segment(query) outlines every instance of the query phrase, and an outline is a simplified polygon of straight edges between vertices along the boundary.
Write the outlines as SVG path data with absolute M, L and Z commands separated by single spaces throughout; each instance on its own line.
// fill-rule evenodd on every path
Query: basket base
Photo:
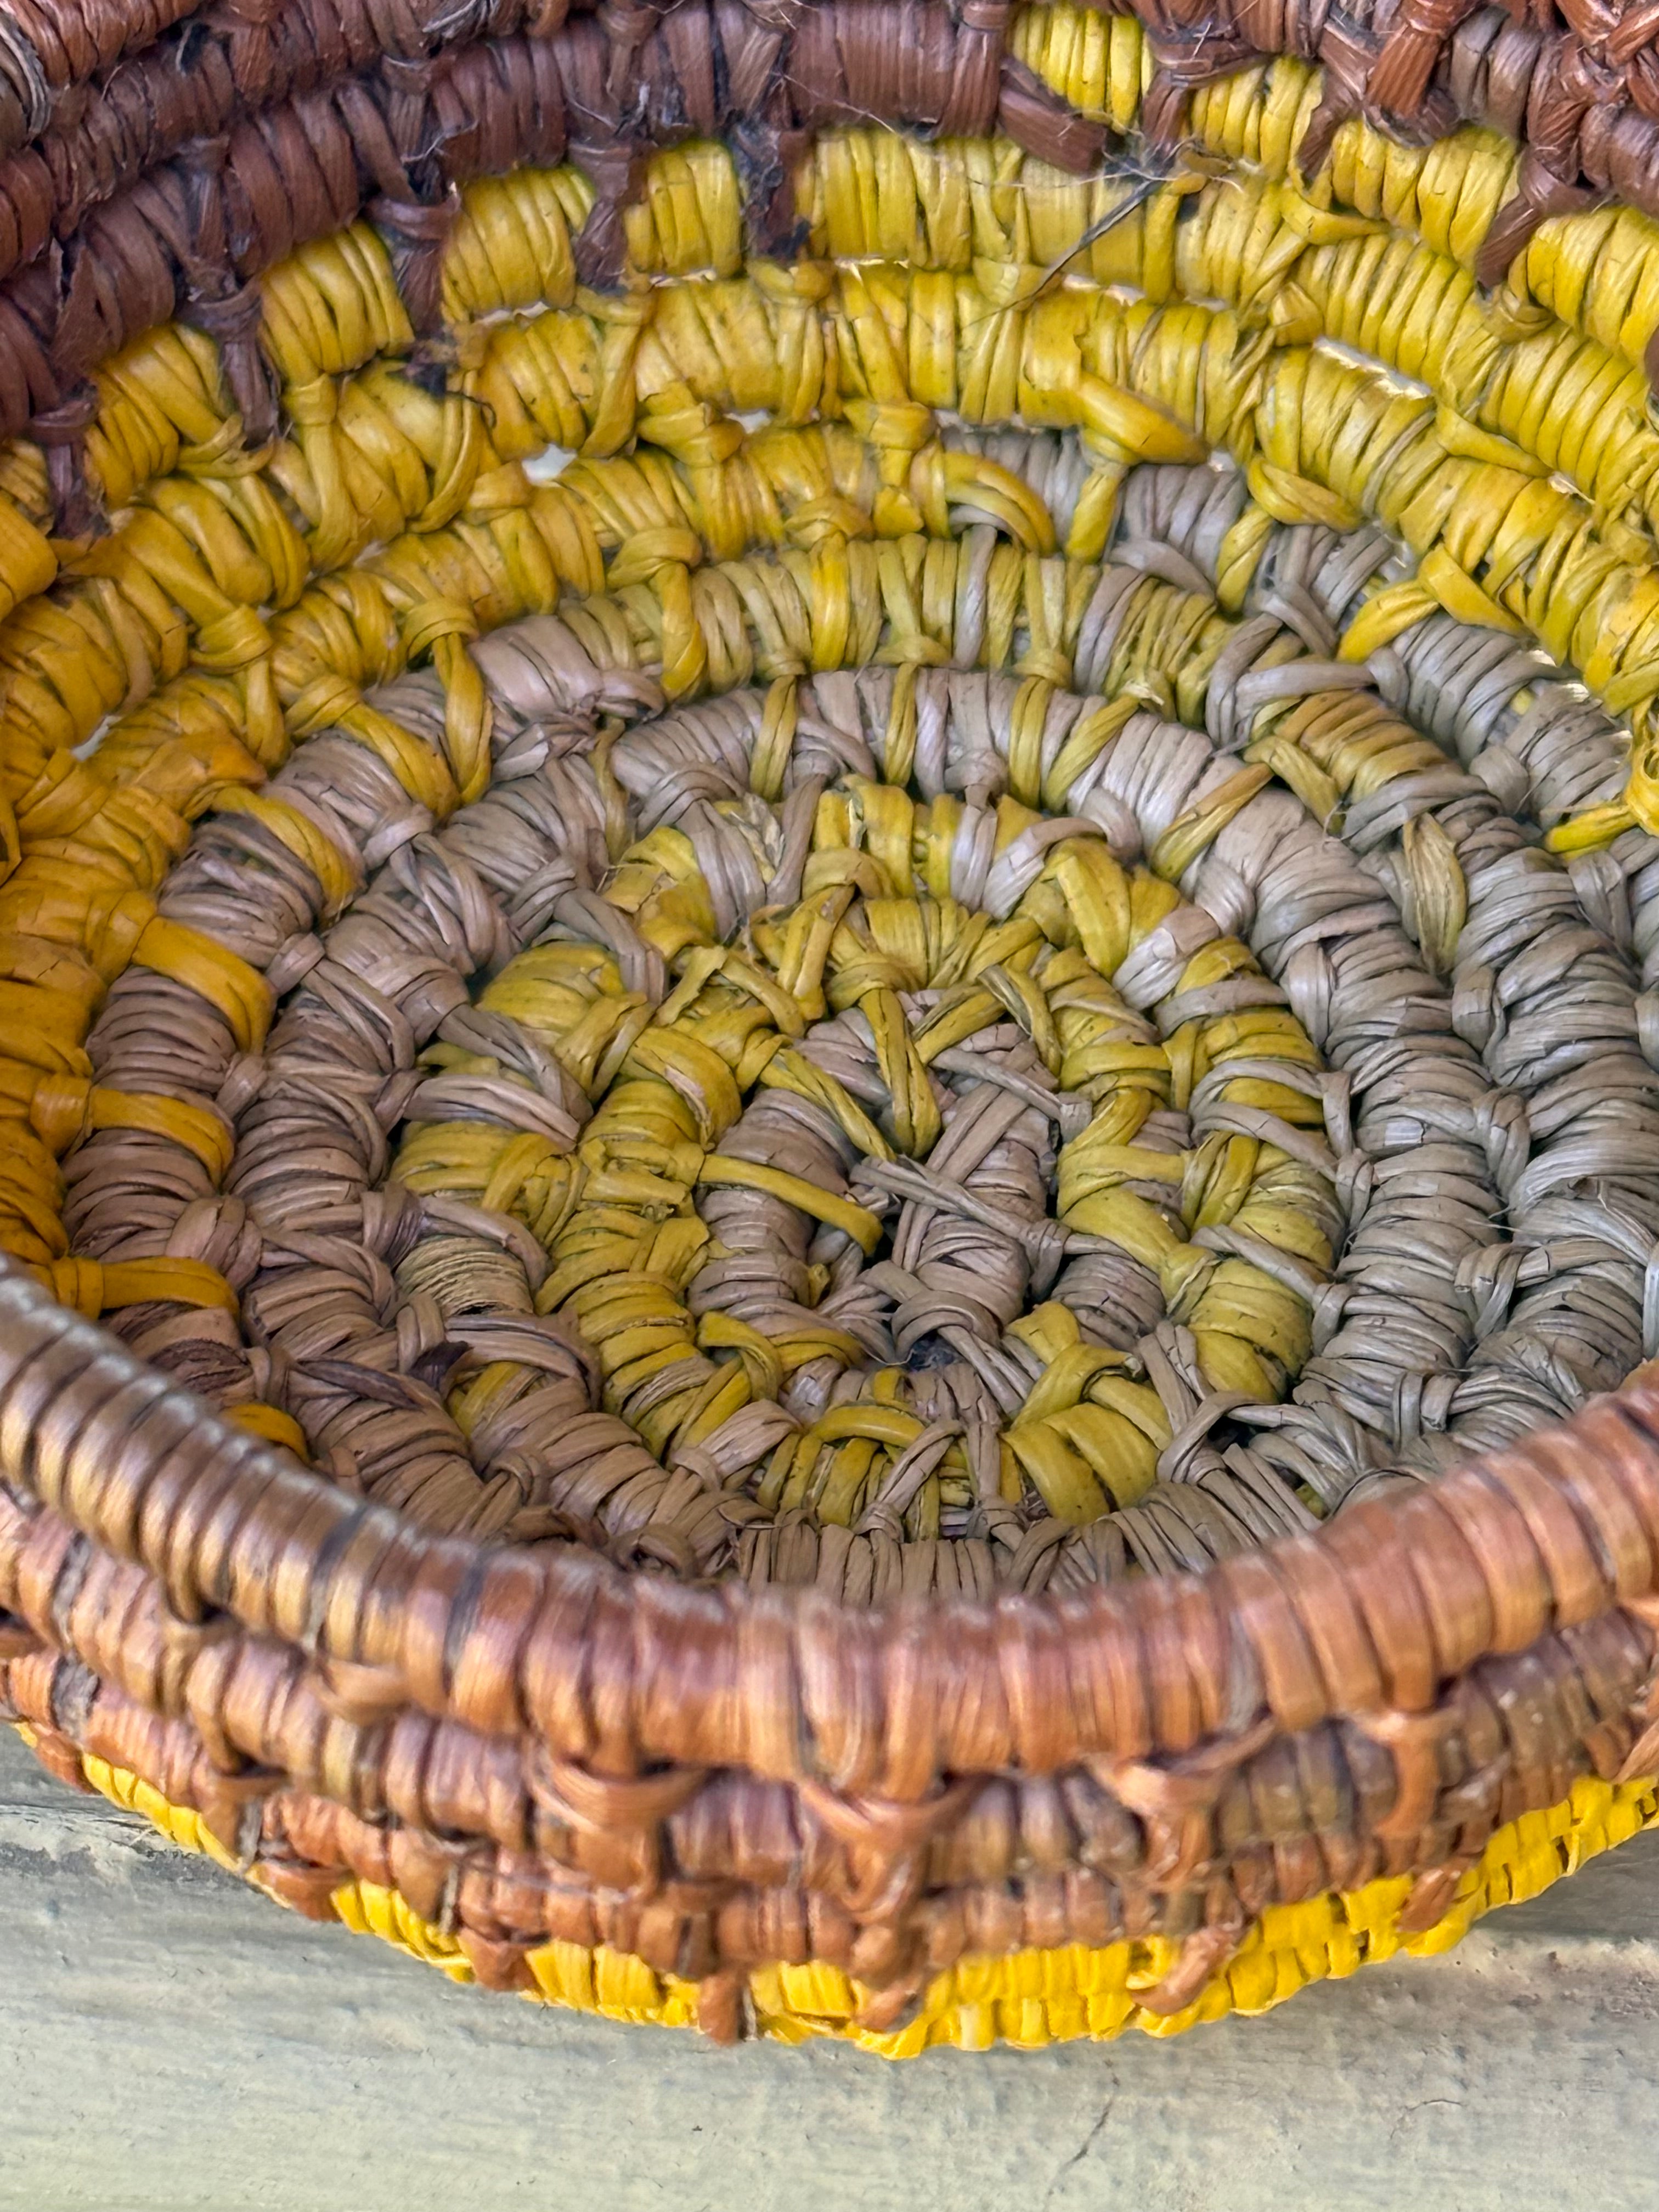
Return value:
M 865 1994 L 840 1968 L 817 1964 L 760 1968 L 748 1978 L 749 2012 L 760 2036 L 790 2043 L 830 2037 L 890 2060 L 911 2057 L 932 2047 L 1036 2049 L 1073 2039 L 1110 2040 L 1130 2029 L 1166 2039 L 1206 2021 L 1269 2011 L 1308 1985 L 1403 1954 L 1417 1958 L 1449 1951 L 1486 1912 L 1535 1897 L 1596 1856 L 1659 1824 L 1659 1781 L 1609 1784 L 1586 1777 L 1556 1806 L 1524 1815 L 1494 1833 L 1478 1862 L 1462 1875 L 1440 1921 L 1425 1931 L 1407 1934 L 1399 1924 L 1413 1885 L 1410 1877 L 1381 1878 L 1355 1891 L 1271 1908 L 1252 1926 L 1235 1957 L 1178 2013 L 1158 2014 L 1137 2002 L 1170 1972 L 1177 1947 L 1162 1939 L 1126 1941 L 1097 1949 L 1075 1946 L 963 1960 L 929 1984 L 914 2017 L 900 2030 L 883 2033 L 857 2025 Z M 527 1955 L 535 1985 L 528 2000 L 635 2024 L 700 2027 L 697 1987 L 610 1948 L 550 1941 Z M 348 1879 L 331 1894 L 334 1916 L 356 1933 L 374 1936 L 465 1984 L 476 1978 L 456 1939 L 416 1913 L 398 1890 Z M 133 1772 L 82 1754 L 84 1780 L 111 1802 L 144 1818 L 172 1841 L 263 1888 L 258 1869 L 241 1869 L 192 1809 L 175 1805 Z

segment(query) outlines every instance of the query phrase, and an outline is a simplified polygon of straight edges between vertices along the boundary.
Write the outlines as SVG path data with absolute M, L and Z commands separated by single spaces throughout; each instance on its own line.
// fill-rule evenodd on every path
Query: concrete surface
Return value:
M 1527 1906 L 1493 1917 L 1454 1954 L 1310 1990 L 1270 2017 L 1203 2028 L 1167 2046 L 1142 2039 L 968 2057 L 944 2051 L 896 2068 L 841 2048 L 715 2050 L 692 2035 L 588 2021 L 464 1989 L 371 1942 L 289 1917 L 109 1807 L 60 1791 L 0 1729 L 0 2212 L 483 2212 L 536 2203 L 566 2212 L 1028 2212 L 1133 2206 L 1139 2212 L 1322 2212 L 1430 2203 L 1436 2212 L 1615 2212 L 1659 2206 L 1659 1953 L 1654 1942 L 1659 1836 L 1641 1839 Z

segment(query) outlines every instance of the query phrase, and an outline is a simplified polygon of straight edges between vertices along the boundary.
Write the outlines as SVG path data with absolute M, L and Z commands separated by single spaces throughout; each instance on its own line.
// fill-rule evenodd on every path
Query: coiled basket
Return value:
M 1182 2028 L 1461 1931 L 1659 1818 L 1659 11 L 1612 1 L 1146 1 L 1142 21 L 1054 0 L 9 0 L 0 32 L 0 1709 L 58 1774 L 116 1797 L 299 1911 L 381 1935 L 462 1980 L 720 2036 L 842 2034 L 883 2052 Z

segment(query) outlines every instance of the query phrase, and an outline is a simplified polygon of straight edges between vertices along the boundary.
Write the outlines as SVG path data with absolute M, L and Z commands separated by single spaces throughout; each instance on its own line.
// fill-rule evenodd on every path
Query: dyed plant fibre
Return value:
M 225 9 L 14 10 L 0 42 L 0 1705 L 46 1759 L 313 1916 L 371 1930 L 487 1986 L 731 2036 L 845 2033 L 882 2052 L 1185 2027 L 1462 1930 L 1658 1818 L 1654 1586 L 1659 1554 L 1659 442 L 1649 393 L 1659 298 L 1659 153 L 1641 25 L 1421 8 L 1369 28 L 1243 8 L 1226 21 L 890 1 L 328 11 L 242 0 Z

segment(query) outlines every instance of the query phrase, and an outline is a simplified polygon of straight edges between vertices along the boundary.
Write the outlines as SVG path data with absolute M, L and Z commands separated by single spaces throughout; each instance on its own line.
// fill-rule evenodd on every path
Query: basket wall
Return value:
M 1461 1929 L 1654 1820 L 1655 1400 L 1638 1367 L 1656 1349 L 1652 555 L 1659 459 L 1646 374 L 1659 309 L 1644 51 L 1632 34 L 1499 17 L 1150 26 L 1061 7 L 951 15 L 864 0 L 835 9 L 451 13 L 432 27 L 273 8 L 6 33 L 0 392 L 4 669 L 0 1104 L 0 1661 L 8 1708 L 43 1756 L 314 1915 L 368 1929 L 487 1985 L 731 2034 L 849 2033 L 880 2051 L 1182 2027 Z M 762 1273 L 799 1232 L 800 1284 L 763 1310 L 711 1288 L 708 1239 Z M 856 1172 L 755 1146 L 795 1099 L 845 1137 Z M 935 1149 L 940 1111 L 1017 1148 L 984 1185 Z

